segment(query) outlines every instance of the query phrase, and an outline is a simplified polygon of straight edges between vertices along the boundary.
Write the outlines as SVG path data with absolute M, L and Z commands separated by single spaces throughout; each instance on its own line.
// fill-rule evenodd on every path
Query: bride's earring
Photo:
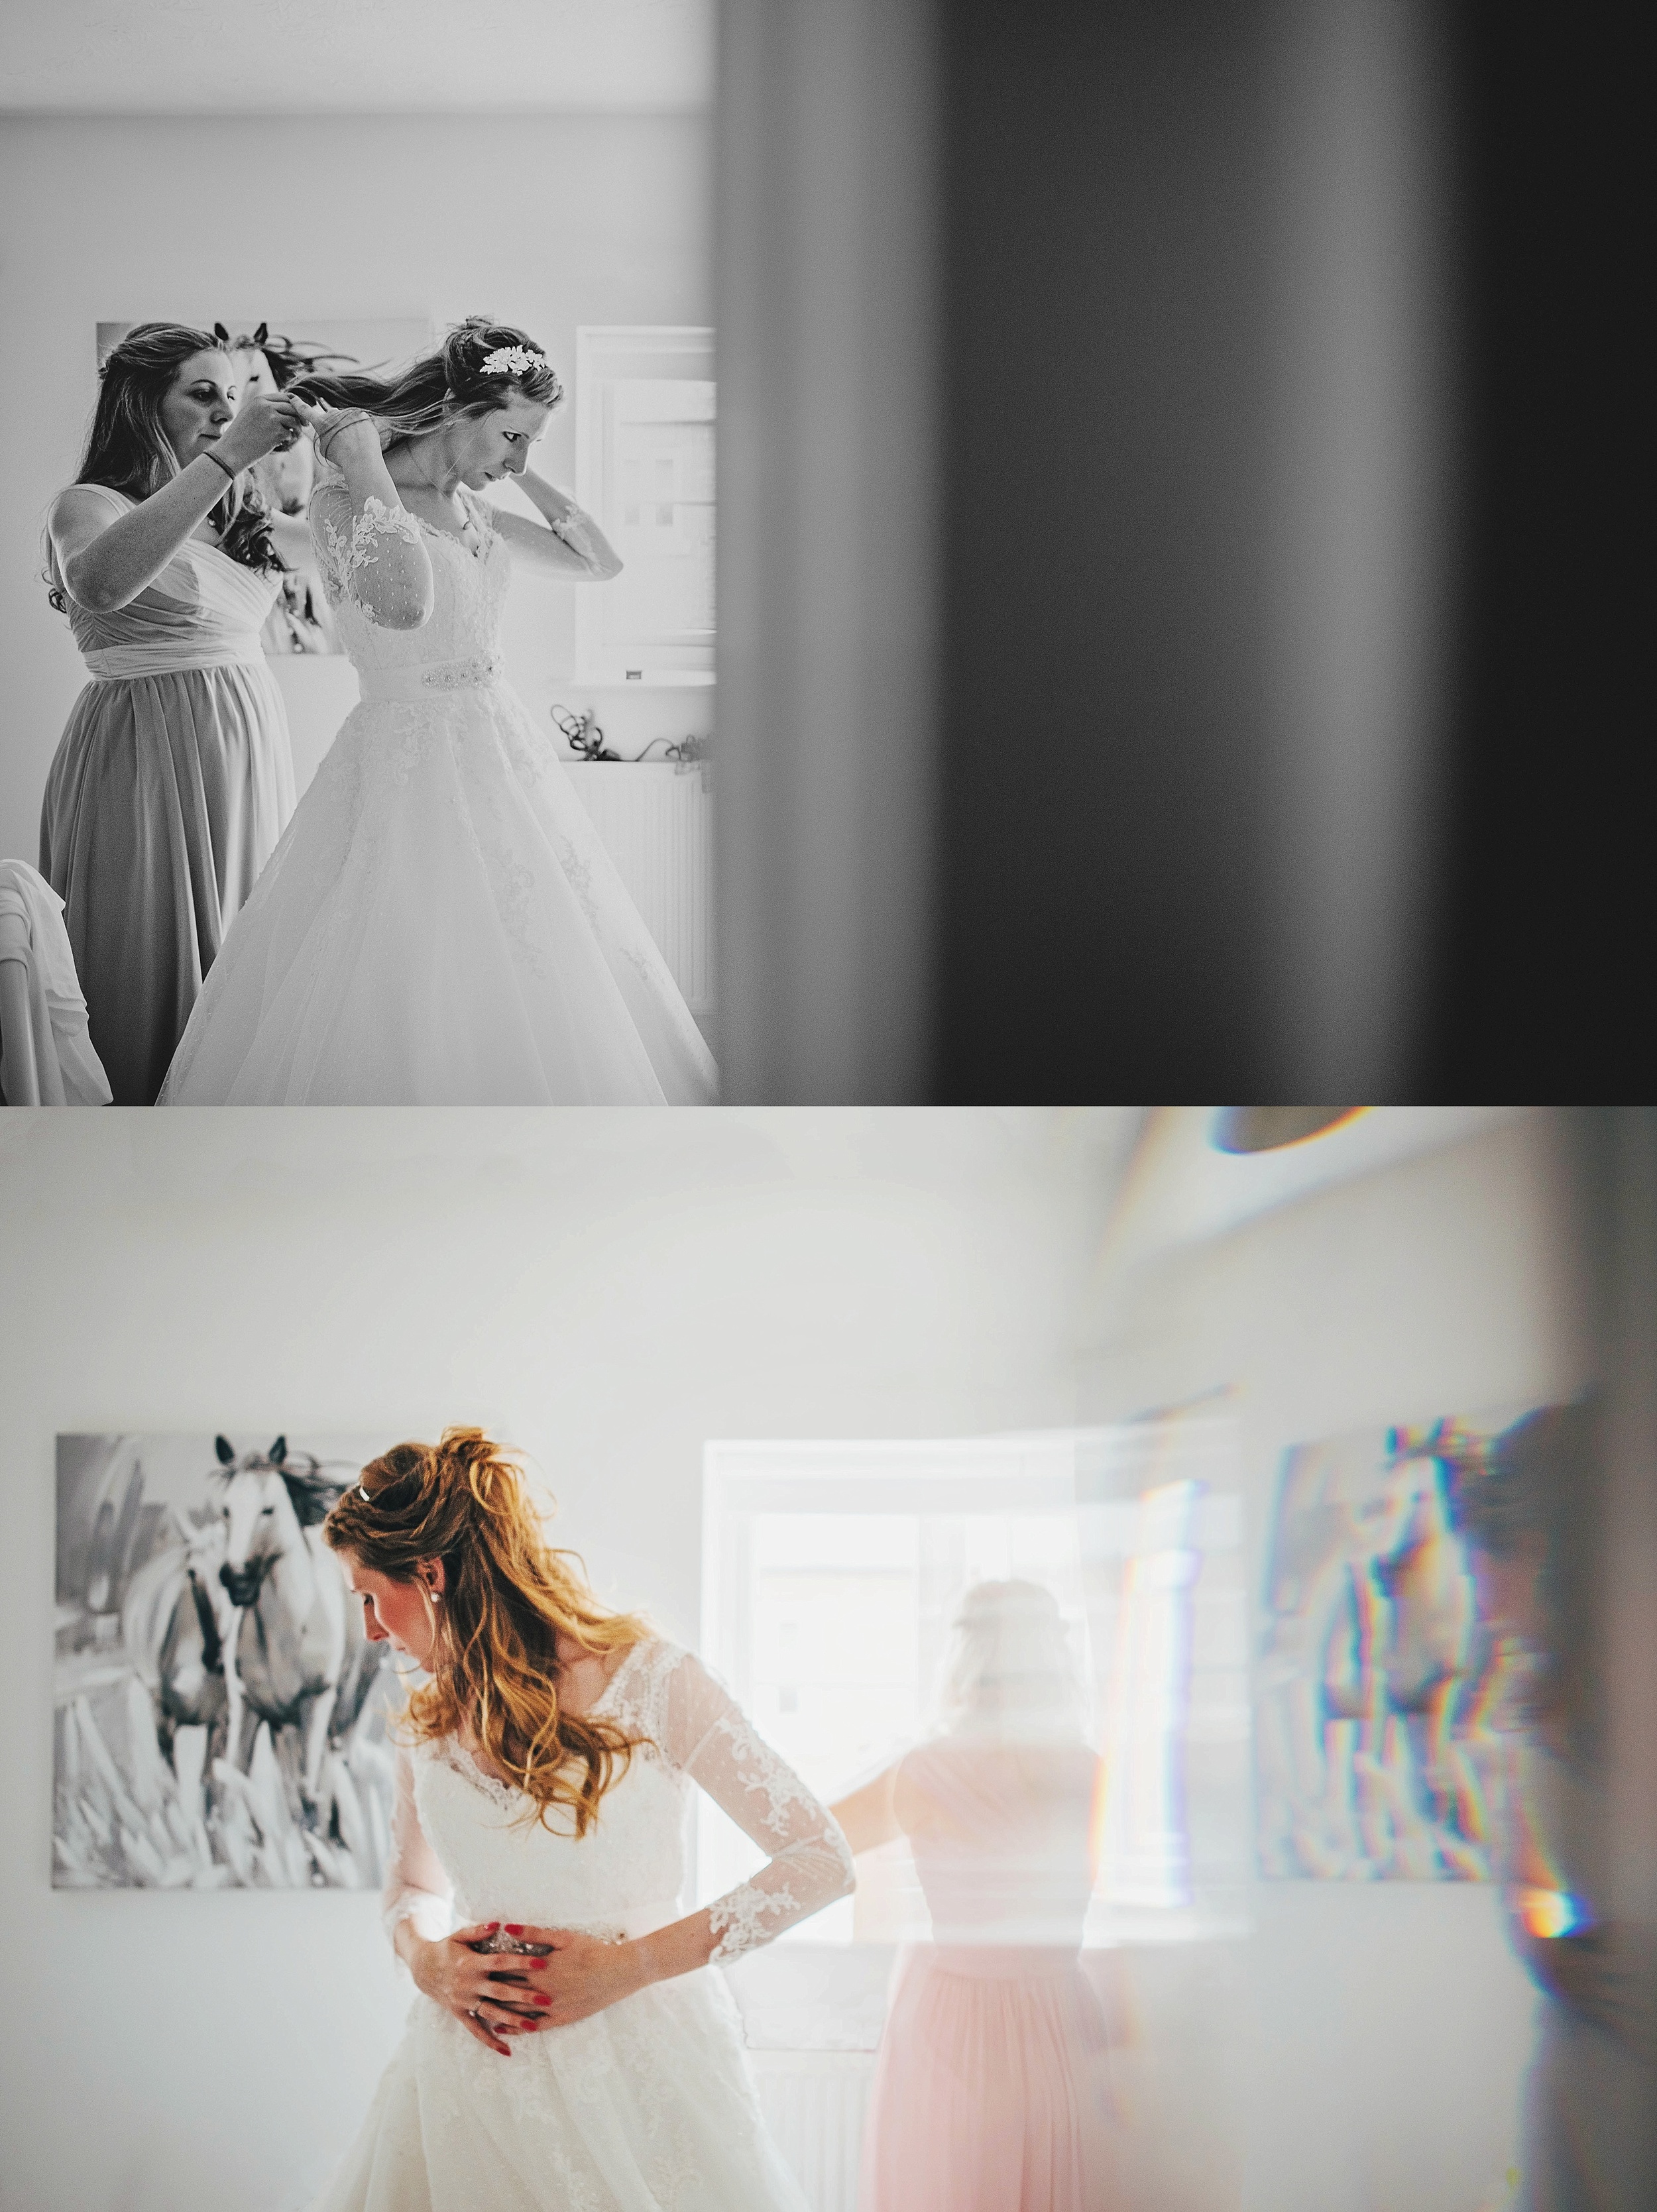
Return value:
M 442 1593 L 422 1582 L 419 1586 L 428 1607 L 428 1614 L 433 1642 L 433 1650 L 424 1663 L 429 1668 L 436 1662 L 439 1644 L 447 1648 L 448 1639 L 441 1626 L 442 1617 L 436 1609 L 442 1603 Z

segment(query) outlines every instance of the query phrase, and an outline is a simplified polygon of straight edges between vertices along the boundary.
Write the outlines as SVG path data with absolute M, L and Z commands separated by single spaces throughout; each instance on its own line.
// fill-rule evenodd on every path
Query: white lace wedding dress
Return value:
M 739 2019 L 722 1976 L 711 1967 L 650 1986 L 579 2022 L 512 2039 L 509 2057 L 492 2053 L 435 2001 L 417 1995 L 405 2035 L 386 2072 L 359 2139 L 314 2212 L 806 2212 L 806 2200 L 765 2133 L 742 2049 Z M 429 1936 L 488 1919 L 636 1936 L 681 1917 L 686 1822 L 694 1782 L 768 1852 L 768 1865 L 711 1907 L 716 1961 L 734 1959 L 850 1891 L 855 1879 L 850 1851 L 835 1823 L 691 1655 L 657 1639 L 630 1651 L 594 1709 L 648 1741 L 601 1802 L 598 1822 L 580 1842 L 524 1820 L 526 1799 L 484 1772 L 452 1738 L 399 1754 L 387 1925 L 411 1912 Z
M 311 522 L 326 589 L 362 690 L 213 963 L 163 1085 L 160 1104 L 694 1104 L 715 1102 L 717 1076 L 710 1054 L 551 744 L 503 678 L 498 641 L 511 557 L 483 501 L 463 489 L 469 543 L 372 498 L 355 517 L 339 471 L 320 464 Z M 381 544 L 424 544 L 433 576 L 433 613 L 417 629 L 375 621 L 369 584 Z

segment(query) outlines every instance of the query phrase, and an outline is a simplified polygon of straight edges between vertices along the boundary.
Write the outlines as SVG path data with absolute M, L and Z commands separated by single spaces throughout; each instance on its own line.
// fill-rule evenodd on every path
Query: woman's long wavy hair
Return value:
M 214 332 L 174 323 L 153 322 L 138 325 L 109 353 L 101 370 L 98 399 L 75 483 L 107 486 L 142 502 L 180 472 L 180 464 L 161 423 L 161 405 L 183 362 L 197 353 L 225 350 Z M 232 480 L 210 513 L 222 551 L 241 564 L 263 574 L 284 568 L 272 544 L 268 512 L 258 494 Z M 48 599 L 58 612 L 67 612 L 67 595 L 48 563 Z
M 507 404 L 515 393 L 550 409 L 564 397 L 560 380 L 534 340 L 520 329 L 474 315 L 451 328 L 440 345 L 397 370 L 311 371 L 295 376 L 287 388 L 301 398 L 365 410 L 376 420 L 385 449 L 436 431 L 456 418 L 481 416 Z M 531 367 L 505 374 L 484 374 L 483 363 L 491 353 L 516 347 L 536 356 Z
M 569 1713 L 559 1701 L 557 1639 L 560 1632 L 594 1653 L 624 1652 L 653 1632 L 641 1617 L 607 1611 L 596 1599 L 575 1555 L 548 1546 L 516 1458 L 474 1427 L 444 1430 L 437 1444 L 399 1443 L 368 1466 L 328 1514 L 322 1533 L 329 1547 L 399 1583 L 413 1583 L 421 1563 L 441 1561 L 445 1568 L 441 1639 L 425 1683 L 411 1694 L 403 1720 L 417 1742 L 467 1730 L 488 1758 L 532 1802 L 532 1816 L 548 1827 L 567 1814 L 577 1838 L 588 1832 L 605 1791 L 622 1777 L 637 1739 L 605 1718 Z

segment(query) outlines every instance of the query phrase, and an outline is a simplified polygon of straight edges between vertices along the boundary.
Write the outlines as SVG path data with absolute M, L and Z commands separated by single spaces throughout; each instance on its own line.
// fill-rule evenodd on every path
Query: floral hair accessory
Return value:
M 513 345 L 496 349 L 486 356 L 480 365 L 480 374 L 486 376 L 513 376 L 528 374 L 545 364 L 545 356 L 521 345 Z

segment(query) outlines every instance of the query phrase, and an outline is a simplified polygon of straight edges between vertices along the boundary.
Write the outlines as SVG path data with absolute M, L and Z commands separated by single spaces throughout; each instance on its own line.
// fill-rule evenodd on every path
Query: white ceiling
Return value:
M 1332 1185 L 1380 1173 L 1401 1161 L 1546 1112 L 1529 1106 L 1447 1105 L 1363 1108 L 1356 1117 L 1313 1137 L 1260 1153 L 1235 1155 L 1218 1151 L 1212 1141 L 1217 1108 L 1164 1107 L 1148 1122 L 1124 1182 L 1110 1239 L 1111 1255 L 1119 1269 L 1150 1253 L 1224 1235 L 1246 1221 Z
M 712 104 L 715 0 L 0 0 L 0 111 L 111 113 L 288 113 L 314 112 L 697 111 Z

